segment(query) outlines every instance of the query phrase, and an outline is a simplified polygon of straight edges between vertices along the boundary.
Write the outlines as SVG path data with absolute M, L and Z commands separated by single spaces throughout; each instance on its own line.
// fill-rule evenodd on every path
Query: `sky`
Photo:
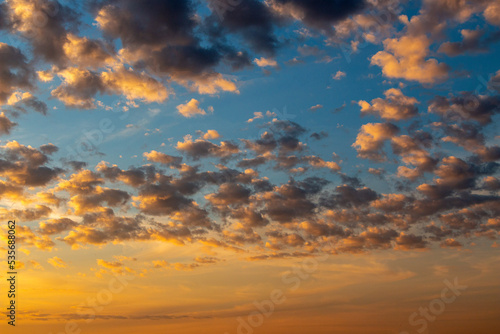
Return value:
M 174 333 L 243 334 L 364 333 L 389 334 L 430 333 L 495 333 L 500 327 L 500 163 L 500 65 L 500 0 L 311 0 L 94 0 L 88 1 L 8 0 L 0 2 L 0 198 L 2 270 L 1 277 L 2 333 Z M 8 223 L 16 220 L 16 327 L 8 324 Z

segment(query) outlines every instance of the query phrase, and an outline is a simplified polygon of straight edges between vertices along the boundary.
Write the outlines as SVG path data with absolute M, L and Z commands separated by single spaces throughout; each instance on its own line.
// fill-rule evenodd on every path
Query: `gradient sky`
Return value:
M 264 0 L 97 0 L 89 1 L 9 0 L 0 2 L 0 181 L 1 251 L 6 254 L 7 220 L 16 219 L 18 243 L 18 317 L 15 329 L 1 321 L 1 333 L 186 333 L 300 334 L 305 333 L 437 333 L 441 334 L 496 333 L 500 327 L 500 163 L 500 138 L 498 128 L 500 105 L 500 0 L 356 0 L 350 1 Z M 6 261 L 2 261 L 2 313 L 7 302 Z M 449 284 L 461 286 L 454 295 Z M 259 311 L 262 304 L 273 312 Z

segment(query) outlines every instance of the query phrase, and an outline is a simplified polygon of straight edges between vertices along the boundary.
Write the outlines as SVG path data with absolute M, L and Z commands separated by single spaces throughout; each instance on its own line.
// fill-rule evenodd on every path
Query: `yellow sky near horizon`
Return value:
M 82 258 L 89 258 L 95 247 L 77 251 L 58 250 L 45 254 L 45 261 L 40 257 L 39 262 L 43 268 L 36 269 L 30 264 L 19 270 L 17 303 L 19 310 L 16 329 L 1 323 L 2 332 L 28 334 L 34 331 L 58 334 L 65 331 L 66 324 L 70 322 L 69 332 L 81 329 L 81 333 L 132 333 L 145 330 L 153 334 L 169 331 L 176 333 L 237 333 L 240 323 L 237 318 L 248 320 L 252 313 L 258 310 L 254 302 L 268 304 L 274 290 L 282 291 L 281 303 L 274 305 L 274 311 L 258 326 L 250 328 L 256 333 L 273 333 L 277 328 L 288 333 L 361 333 L 368 328 L 370 333 L 398 333 L 398 329 L 413 333 L 420 326 L 411 326 L 408 317 L 420 307 L 428 307 L 446 286 L 444 279 L 452 282 L 455 278 L 468 288 L 434 320 L 429 323 L 429 331 L 443 333 L 468 333 L 473 328 L 494 328 L 498 326 L 499 288 L 497 283 L 500 276 L 500 255 L 490 254 L 487 243 L 458 251 L 446 249 L 420 252 L 376 252 L 361 255 L 345 254 L 296 259 L 279 259 L 264 261 L 245 261 L 245 255 L 237 256 L 228 251 L 213 249 L 220 261 L 216 263 L 201 263 L 196 267 L 180 266 L 181 261 L 201 252 L 194 246 L 182 247 L 160 243 L 138 243 L 130 245 L 105 246 L 112 249 L 110 254 L 116 253 L 117 248 L 123 248 L 122 257 L 89 264 L 71 256 L 82 251 Z M 64 264 L 59 267 L 49 263 L 53 258 L 60 258 Z M 88 322 L 77 317 L 95 314 L 96 318 Z M 100 248 L 99 254 L 104 255 L 109 250 Z M 157 254 L 164 254 L 161 261 Z

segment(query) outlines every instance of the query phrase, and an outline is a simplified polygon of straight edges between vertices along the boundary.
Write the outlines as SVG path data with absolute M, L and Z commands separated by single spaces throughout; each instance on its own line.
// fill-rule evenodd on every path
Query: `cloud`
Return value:
M 316 156 L 306 156 L 305 159 L 312 167 L 319 168 L 326 168 L 330 169 L 334 171 L 338 171 L 341 169 L 338 163 L 330 161 L 326 161 Z
M 230 92 L 240 94 L 237 85 L 232 81 L 227 79 L 221 74 L 208 74 L 210 75 L 205 75 L 194 78 L 190 86 L 191 90 L 196 91 L 200 94 L 207 94 L 212 95 L 216 94 L 221 91 Z M 184 83 L 187 81 L 182 81 L 180 82 Z
M 213 32 L 219 34 L 230 33 L 239 35 L 250 47 L 254 51 L 265 53 L 267 55 L 274 55 L 280 44 L 273 32 L 276 19 L 275 15 L 265 3 L 257 0 L 247 0 L 244 5 L 235 6 L 232 11 L 224 11 L 218 18 L 213 12 L 211 20 L 214 22 L 219 22 L 218 29 Z
M 165 101 L 168 97 L 169 93 L 162 83 L 145 73 L 138 73 L 130 69 L 120 67 L 113 70 L 114 71 L 104 72 L 101 75 L 102 81 L 106 88 L 108 90 L 117 94 L 122 94 L 130 101 L 139 100 L 148 103 L 158 102 L 157 103 Z
M 395 239 L 396 243 L 396 249 L 404 250 L 409 251 L 407 250 L 422 249 L 426 249 L 427 243 L 423 238 L 422 236 L 419 236 L 411 234 L 407 234 L 403 232 L 401 232 L 401 234 Z
M 490 44 L 500 39 L 500 34 L 497 33 L 487 37 L 483 38 L 485 35 L 485 31 L 480 29 L 475 30 L 461 29 L 462 41 L 458 42 L 447 42 L 442 44 L 438 50 L 438 51 L 452 57 L 456 56 L 461 55 L 468 52 L 473 53 L 480 53 L 487 52 Z
M 212 193 L 205 196 L 205 197 L 212 205 L 224 207 L 234 205 L 244 204 L 249 202 L 249 197 L 251 193 L 251 190 L 239 184 L 235 183 L 224 183 L 219 186 L 217 193 Z
M 92 109 L 96 108 L 94 96 L 98 93 L 102 93 L 106 92 L 106 87 L 98 73 L 93 72 L 88 70 L 75 67 L 71 67 L 60 71 L 56 74 L 62 78 L 63 82 L 62 84 L 51 92 L 52 96 L 58 99 L 68 107 L 83 109 Z
M 67 266 L 66 262 L 64 261 L 60 258 L 56 256 L 55 257 L 48 259 L 47 262 L 53 266 L 55 268 L 66 268 Z
M 41 250 L 46 251 L 50 251 L 54 248 L 55 244 L 49 237 L 45 236 L 39 236 L 34 233 L 29 227 L 20 225 L 16 225 L 16 241 L 25 246 L 33 246 Z
M 115 216 L 112 210 L 108 209 L 100 212 L 88 213 L 84 214 L 82 222 L 74 227 L 67 235 L 58 239 L 70 245 L 74 250 L 86 245 L 104 245 L 108 243 L 117 243 L 132 240 L 150 240 L 151 234 L 142 224 L 144 217 L 139 216 L 133 217 L 125 217 Z
M 154 179 L 155 170 L 153 166 L 144 166 L 136 168 L 131 168 L 127 170 L 122 170 L 115 165 L 109 166 L 106 162 L 102 161 L 96 166 L 96 170 L 101 173 L 103 177 L 113 182 L 119 181 L 131 186 L 136 187 L 145 183 L 147 180 Z M 162 153 L 151 151 L 148 155 L 147 151 L 142 155 L 148 158 L 149 154 L 153 154 L 149 158 L 159 160 L 155 162 L 166 161 L 170 156 L 166 157 L 162 157 Z M 176 160 L 179 164 L 182 160 L 182 157 L 171 157 L 172 161 L 171 162 L 175 164 Z M 96 184 L 101 184 L 102 180 L 96 181 Z
M 56 188 L 57 191 L 66 191 L 73 195 L 74 194 L 84 194 L 95 191 L 96 186 L 104 184 L 104 179 L 102 178 L 96 173 L 89 170 L 81 170 L 71 175 L 68 180 L 61 180 Z
M 371 106 L 368 102 L 361 100 L 358 103 L 361 108 L 361 112 L 363 115 L 370 114 L 374 114 L 385 120 L 394 121 L 407 120 L 417 115 L 418 109 L 415 105 L 419 103 L 416 98 L 405 96 L 399 89 L 391 88 L 384 92 L 386 99 L 377 98 L 371 101 Z
M 92 192 L 88 192 L 84 194 L 79 194 L 71 197 L 70 201 L 67 203 L 69 207 L 73 208 L 76 215 L 82 214 L 86 212 L 99 212 L 106 208 L 111 207 L 121 206 L 127 203 L 131 196 L 126 191 L 115 189 L 104 188 L 97 186 Z M 106 207 L 102 206 L 106 202 Z
M 40 234 L 45 235 L 56 235 L 69 230 L 70 230 L 79 224 L 68 218 L 59 218 L 57 219 L 50 219 L 39 223 L 39 230 Z
M 457 96 L 446 97 L 438 96 L 433 99 L 429 104 L 428 111 L 441 115 L 444 119 L 452 121 L 474 121 L 479 122 L 482 126 L 492 122 L 492 117 L 500 111 L 500 96 L 494 95 L 479 95 L 469 92 L 464 92 Z
M 143 155 L 147 160 L 160 163 L 167 165 L 179 165 L 182 161 L 182 157 L 178 157 L 172 156 L 153 150 L 152 151 L 148 153 L 148 152 L 143 153 Z
M 0 176 L 15 184 L 23 186 L 42 186 L 47 184 L 56 178 L 64 170 L 56 167 L 53 168 L 45 166 L 49 160 L 48 156 L 42 152 L 30 146 L 26 146 L 21 144 L 16 141 L 11 141 L 0 147 Z
M 73 64 L 84 67 L 91 67 L 95 69 L 113 63 L 114 60 L 113 55 L 114 51 L 112 47 L 99 40 L 92 40 L 86 37 L 80 37 L 70 33 L 66 37 L 67 41 L 63 45 L 63 50 L 65 55 L 69 60 Z M 46 81 L 51 81 L 50 76 L 48 76 L 43 72 L 38 72 L 39 78 L 43 81 L 50 79 Z
M 0 208 L 0 216 L 4 219 L 9 219 L 10 217 L 14 217 L 25 222 L 32 222 L 42 218 L 48 217 L 52 213 L 52 209 L 48 206 L 36 204 L 34 208 L 28 208 L 20 210 L 16 209 L 12 209 L 8 210 L 9 209 Z
M 301 21 L 307 25 L 319 29 L 330 30 L 332 24 L 341 20 L 363 9 L 365 5 L 365 1 L 356 0 L 352 1 L 344 0 L 331 2 L 319 1 L 295 0 L 272 0 L 270 3 L 272 9 L 281 15 L 285 15 Z
M 371 64 L 376 65 L 381 67 L 383 73 L 386 77 L 416 81 L 423 84 L 432 84 L 443 80 L 447 78 L 449 69 L 446 64 L 440 63 L 434 59 L 426 59 L 429 53 L 430 39 L 425 35 L 406 35 L 399 38 L 392 38 L 384 40 L 384 51 L 380 51 L 371 57 Z
M 213 130 L 207 130 L 207 132 L 206 133 L 202 133 L 202 138 L 206 140 L 213 139 L 218 139 L 222 136 L 217 132 L 219 131 Z
M 33 52 L 36 57 L 40 57 L 46 61 L 61 64 L 64 62 L 64 55 L 63 46 L 67 39 L 68 32 L 76 29 L 79 23 L 78 15 L 73 9 L 58 2 L 53 2 L 41 0 L 13 0 L 7 2 L 9 28 L 25 37 L 29 42 L 33 48 Z
M 208 141 L 201 139 L 197 139 L 193 141 L 190 136 L 185 137 L 183 142 L 177 142 L 176 149 L 187 154 L 195 160 L 197 160 L 203 157 L 216 157 L 224 159 L 229 157 L 240 152 L 238 146 L 230 142 L 222 141 L 219 146 Z
M 332 75 L 332 79 L 336 80 L 340 80 L 346 76 L 346 73 L 342 71 L 338 70 L 340 71 L 337 71 L 335 75 Z
M 257 119 L 262 119 L 264 117 L 262 112 L 254 112 L 254 117 L 247 120 L 247 123 L 251 123 Z
M 500 188 L 500 180 L 497 178 L 493 176 L 488 176 L 484 178 L 484 188 L 491 191 L 499 190 Z
M 123 263 L 119 262 L 120 261 L 111 262 L 100 259 L 97 259 L 97 264 L 105 268 L 112 269 L 118 268 L 123 266 Z
M 466 150 L 475 153 L 478 157 L 484 161 L 497 161 L 500 157 L 500 147 L 494 146 L 487 147 L 485 143 L 486 141 L 484 134 L 482 132 L 481 126 L 477 124 L 466 122 L 462 122 L 458 124 L 449 124 L 442 122 L 434 122 L 432 125 L 437 128 L 443 130 L 445 136 L 440 139 L 444 142 L 450 142 L 462 147 Z
M 254 61 L 259 67 L 278 67 L 276 60 L 272 59 L 264 58 L 266 57 L 262 57 L 259 59 L 260 58 L 255 58 Z
M 5 103 L 12 93 L 18 89 L 29 89 L 33 87 L 34 71 L 24 55 L 19 49 L 4 43 L 0 43 L 0 104 Z
M 6 113 L 2 112 L 0 114 L 0 135 L 10 134 L 11 129 L 15 127 L 18 124 L 11 121 L 10 120 L 5 114 Z
M 25 113 L 27 112 L 26 108 L 29 108 L 44 115 L 48 114 L 47 113 L 47 105 L 43 102 L 39 100 L 35 97 L 29 92 L 24 92 L 16 91 L 9 97 L 7 101 L 7 105 L 12 109 Z
M 54 74 L 49 71 L 36 71 L 38 78 L 41 82 L 49 82 L 53 80 L 54 78 Z
M 463 245 L 458 241 L 452 238 L 448 238 L 441 243 L 441 247 L 444 248 L 461 248 Z
M 316 111 L 323 108 L 323 105 L 319 104 L 312 106 L 309 108 L 309 111 Z
M 358 157 L 377 161 L 381 161 L 385 160 L 385 155 L 382 151 L 383 145 L 385 141 L 391 138 L 399 131 L 398 127 L 390 123 L 369 123 L 362 126 L 358 134 L 355 143 L 351 146 L 355 147 L 358 153 Z
M 414 170 L 405 166 L 399 166 L 397 172 L 397 176 L 406 178 L 413 180 L 421 176 L 426 172 L 432 172 L 439 161 L 430 155 L 427 149 L 429 149 L 432 142 L 432 136 L 428 133 L 421 131 L 419 131 L 412 137 L 405 135 L 392 138 L 391 144 L 394 154 L 400 155 L 404 164 L 415 166 Z
M 188 102 L 187 103 L 178 105 L 177 108 L 178 112 L 183 116 L 187 118 L 190 118 L 199 115 L 206 115 L 206 111 L 200 108 L 199 107 L 200 102 L 197 100 L 193 98 Z
M 499 15 L 500 9 L 500 3 L 497 1 L 494 1 L 487 3 L 487 6 L 484 11 L 483 14 L 486 20 L 490 23 L 497 26 L 500 26 L 500 13 Z

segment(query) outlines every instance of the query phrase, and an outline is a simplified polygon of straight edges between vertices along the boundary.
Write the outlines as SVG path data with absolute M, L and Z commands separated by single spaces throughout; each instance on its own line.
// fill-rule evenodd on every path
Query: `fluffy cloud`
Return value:
M 358 134 L 355 142 L 352 146 L 356 148 L 359 157 L 378 161 L 382 161 L 385 159 L 385 155 L 382 151 L 383 145 L 385 141 L 391 138 L 399 131 L 398 127 L 390 123 L 369 123 L 362 126 Z
M 405 96 L 399 89 L 393 88 L 384 92 L 386 99 L 377 98 L 371 101 L 371 104 L 363 100 L 358 102 L 361 109 L 362 114 L 373 114 L 377 115 L 383 119 L 390 121 L 396 121 L 405 120 L 414 117 L 418 112 L 418 108 L 415 106 L 418 102 L 416 98 Z
M 0 147 L 1 151 L 0 158 L 0 176 L 15 184 L 23 186 L 42 186 L 47 184 L 56 178 L 63 170 L 60 168 L 51 168 L 44 165 L 49 161 L 49 157 L 41 151 L 29 146 L 22 145 L 16 141 L 11 141 Z
M 171 156 L 154 150 L 150 152 L 145 152 L 143 155 L 147 160 L 167 165 L 179 165 L 182 161 L 182 157 L 179 157 Z
M 58 72 L 57 74 L 62 78 L 63 82 L 60 86 L 53 90 L 52 90 L 51 94 L 69 107 L 84 109 L 91 109 L 96 107 L 94 103 L 95 101 L 94 96 L 98 93 L 104 93 L 106 88 L 99 75 L 99 74 L 88 70 L 75 67 L 71 67 Z
M 178 112 L 183 116 L 189 118 L 193 117 L 197 115 L 206 115 L 206 114 L 205 110 L 201 109 L 199 106 L 199 101 L 193 98 L 188 102 L 184 104 L 182 104 L 178 106 L 177 107 Z
M 384 51 L 380 51 L 371 58 L 371 63 L 381 67 L 384 75 L 390 78 L 404 79 L 411 81 L 416 81 L 425 84 L 430 84 L 447 79 L 449 69 L 446 64 L 440 63 L 434 59 L 426 59 L 429 53 L 430 39 L 425 35 L 406 35 L 399 38 L 395 38 L 387 39 L 383 42 L 384 46 Z
M 162 102 L 168 97 L 169 93 L 162 83 L 145 73 L 138 73 L 130 69 L 125 69 L 123 66 L 113 70 L 114 71 L 104 72 L 101 75 L 102 81 L 106 88 L 112 92 L 123 95 L 128 99 L 132 101 L 137 100 L 143 101 L 147 103 Z

